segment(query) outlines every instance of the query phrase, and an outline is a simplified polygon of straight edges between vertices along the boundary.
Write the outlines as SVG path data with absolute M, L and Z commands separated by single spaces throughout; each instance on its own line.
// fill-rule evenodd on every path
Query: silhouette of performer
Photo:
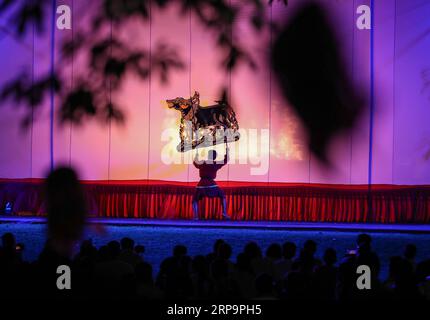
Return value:
M 199 171 L 200 180 L 196 187 L 196 191 L 193 198 L 192 204 L 194 216 L 194 220 L 198 220 L 198 203 L 202 198 L 209 197 L 211 198 L 216 197 L 221 199 L 222 205 L 222 216 L 226 219 L 231 219 L 227 214 L 227 209 L 226 198 L 224 193 L 216 183 L 215 180 L 218 170 L 222 168 L 228 161 L 229 157 L 229 149 L 226 143 L 226 151 L 224 159 L 221 163 L 215 161 L 218 153 L 214 150 L 209 150 L 208 155 L 208 160 L 204 161 L 199 161 L 197 152 L 193 164 Z

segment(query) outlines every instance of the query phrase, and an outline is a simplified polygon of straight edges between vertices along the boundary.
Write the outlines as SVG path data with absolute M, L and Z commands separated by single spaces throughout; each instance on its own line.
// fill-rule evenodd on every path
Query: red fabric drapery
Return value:
M 234 220 L 268 220 L 291 221 L 327 222 L 417 223 L 430 223 L 430 186 L 366 185 L 300 184 L 271 183 L 221 182 L 219 184 L 226 192 L 229 213 Z M 101 217 L 187 219 L 192 217 L 191 204 L 195 183 L 187 183 L 144 180 L 146 181 L 83 181 L 91 215 Z M 43 179 L 28 179 L 16 180 L 0 179 L 0 208 L 4 208 L 6 202 L 11 201 L 17 214 L 44 215 L 43 197 Z M 199 204 L 203 219 L 221 219 L 221 205 L 218 199 L 205 199 Z

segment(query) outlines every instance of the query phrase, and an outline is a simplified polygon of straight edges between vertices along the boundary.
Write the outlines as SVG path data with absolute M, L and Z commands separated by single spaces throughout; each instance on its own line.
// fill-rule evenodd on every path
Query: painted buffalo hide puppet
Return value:
M 216 101 L 216 105 L 204 106 L 200 105 L 199 93 L 196 91 L 193 96 L 188 99 L 182 97 L 178 97 L 174 99 L 166 100 L 167 104 L 170 109 L 174 109 L 180 111 L 181 117 L 179 132 L 180 142 L 176 149 L 180 152 L 182 152 L 201 147 L 206 147 L 227 142 L 233 142 L 239 140 L 240 136 L 238 131 L 239 127 L 234 110 L 231 107 L 226 101 Z

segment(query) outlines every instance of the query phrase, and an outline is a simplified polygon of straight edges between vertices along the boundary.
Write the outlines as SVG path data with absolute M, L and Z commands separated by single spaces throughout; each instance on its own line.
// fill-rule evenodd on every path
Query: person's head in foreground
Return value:
M 63 255 L 70 255 L 75 241 L 79 240 L 81 236 L 85 222 L 86 208 L 83 189 L 74 170 L 70 168 L 60 167 L 50 172 L 45 182 L 45 199 L 46 203 L 48 232 L 49 243 L 54 251 Z

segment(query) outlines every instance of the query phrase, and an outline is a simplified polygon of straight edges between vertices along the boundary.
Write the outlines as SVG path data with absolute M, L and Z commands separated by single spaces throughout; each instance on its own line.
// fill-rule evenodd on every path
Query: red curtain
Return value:
M 360 185 L 338 185 L 226 182 L 219 182 L 227 195 L 228 212 L 234 220 L 265 220 L 327 222 L 366 222 L 389 223 L 430 223 L 430 186 Z M 192 218 L 191 203 L 195 184 L 188 183 L 155 181 L 83 181 L 91 215 L 101 217 L 183 219 Z M 0 208 L 4 208 L 7 201 L 12 202 L 16 214 L 44 215 L 42 180 L 34 179 L 23 180 L 0 180 Z M 200 211 L 205 219 L 221 219 L 221 205 L 219 199 L 207 199 L 200 202 Z

